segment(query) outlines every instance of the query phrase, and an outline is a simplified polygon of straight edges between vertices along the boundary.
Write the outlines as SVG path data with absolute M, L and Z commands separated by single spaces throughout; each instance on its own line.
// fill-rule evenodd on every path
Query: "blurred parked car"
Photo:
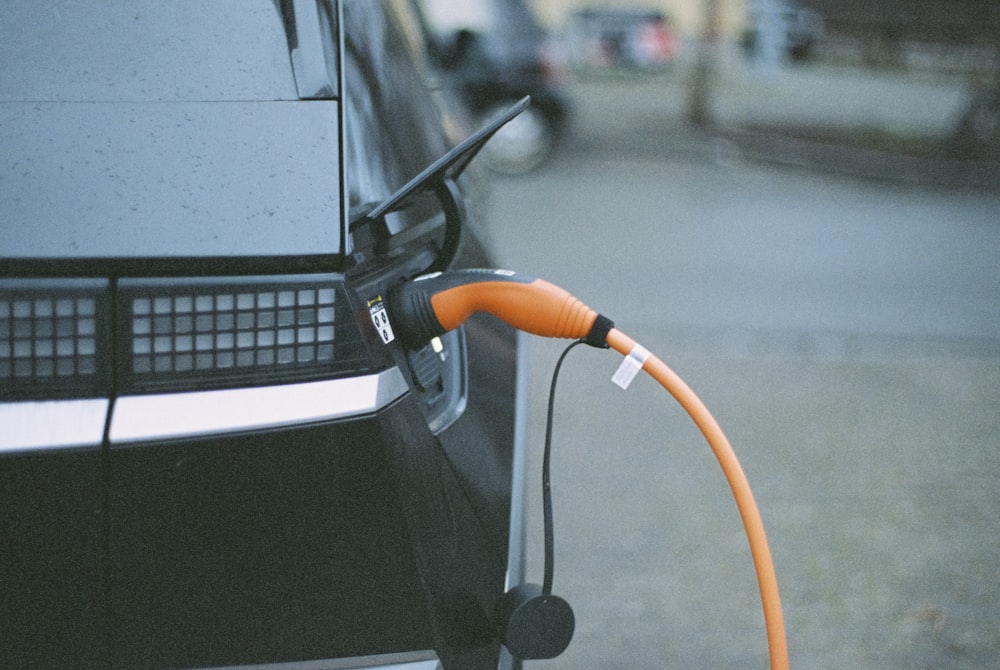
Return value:
M 762 47 L 761 37 L 765 21 L 775 21 L 778 45 L 780 51 L 794 61 L 806 61 L 814 55 L 815 49 L 825 35 L 825 23 L 821 14 L 814 10 L 783 0 L 769 0 L 765 3 L 760 3 L 750 12 L 748 26 L 741 36 L 741 45 L 746 55 L 751 58 L 757 58 Z M 763 6 L 768 11 L 760 11 Z
M 387 290 L 427 270 L 492 262 L 463 217 L 462 177 L 448 168 L 432 174 L 391 208 L 374 209 L 448 151 L 438 111 L 412 58 L 414 17 L 404 3 L 363 0 L 138 0 L 103 2 L 4 0 L 0 10 L 0 458 L 0 668 L 384 668 L 417 670 L 513 667 L 495 632 L 491 609 L 520 574 L 521 520 L 511 517 L 515 454 L 516 339 L 510 328 L 481 319 L 415 352 L 401 348 L 381 305 Z
M 524 0 L 470 0 L 459 3 L 448 0 L 418 0 L 432 47 L 432 59 L 447 87 L 468 112 L 469 125 L 474 127 L 526 95 L 531 97 L 530 107 L 500 131 L 483 149 L 484 159 L 494 171 L 510 174 L 521 174 L 532 171 L 549 156 L 564 133 L 569 122 L 571 104 L 567 89 L 567 62 L 563 46 L 542 27 Z
M 616 68 L 654 70 L 670 64 L 677 57 L 679 45 L 674 29 L 664 13 L 651 10 L 588 9 L 575 12 L 571 20 L 569 31 L 574 64 L 578 67 L 595 69 Z

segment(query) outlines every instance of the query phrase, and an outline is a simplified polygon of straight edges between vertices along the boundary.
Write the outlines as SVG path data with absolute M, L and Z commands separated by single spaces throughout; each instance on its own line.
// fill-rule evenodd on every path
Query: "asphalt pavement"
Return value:
M 981 180 L 940 182 L 848 170 L 872 160 L 835 151 L 800 160 L 752 153 L 736 134 L 751 126 L 816 124 L 908 128 L 929 134 L 946 132 L 966 93 L 952 80 L 832 69 L 755 74 L 739 65 L 723 74 L 714 99 L 717 124 L 708 130 L 685 126 L 685 72 L 650 78 L 591 78 L 575 83 L 576 114 L 571 138 L 551 163 L 532 175 L 493 181 L 489 224 L 503 266 L 551 278 L 601 310 L 680 373 L 703 399 L 731 440 L 757 496 L 776 562 L 793 668 L 1000 668 L 1000 316 L 994 260 L 1000 250 L 1000 201 Z M 553 470 L 556 528 L 555 590 L 576 609 L 577 631 L 569 650 L 559 659 L 528 663 L 530 669 L 764 668 L 767 651 L 756 583 L 738 514 L 712 454 L 683 412 L 649 380 L 641 377 L 625 392 L 610 383 L 618 355 L 581 347 L 567 358 L 556 399 Z M 740 219 L 740 209 L 704 192 L 732 182 L 766 191 L 768 199 L 794 192 L 792 211 L 804 213 L 810 200 L 842 203 L 845 228 L 857 247 L 841 250 L 837 222 L 774 221 L 762 226 Z M 537 470 L 551 370 L 565 343 L 532 338 L 528 437 L 532 450 L 529 579 L 541 579 L 540 522 Z M 927 238 L 880 266 L 881 250 L 908 240 L 905 223 L 912 216 L 914 234 Z M 803 297 L 801 304 L 757 302 L 756 292 Z M 839 253 L 848 257 L 837 286 L 823 284 Z M 811 245 L 817 260 L 795 267 L 788 258 Z M 876 218 L 882 209 L 900 220 L 890 236 Z M 948 231 L 965 223 L 968 239 L 952 247 Z M 745 244 L 763 259 L 766 271 L 738 251 Z M 646 217 L 662 210 L 670 235 Z M 768 201 L 750 199 L 745 206 L 770 211 Z M 851 309 L 870 292 L 871 310 Z M 639 296 L 629 288 L 640 278 L 648 279 Z M 841 155 L 839 167 L 815 162 Z M 913 319 L 878 318 L 917 311 Z M 837 300 L 823 293 L 857 291 Z M 953 288 L 936 294 L 935 281 Z M 869 211 L 872 221 L 850 221 Z

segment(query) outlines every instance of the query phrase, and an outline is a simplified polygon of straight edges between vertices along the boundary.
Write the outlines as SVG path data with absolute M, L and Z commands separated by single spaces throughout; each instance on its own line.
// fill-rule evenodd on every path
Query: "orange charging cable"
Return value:
M 689 415 L 706 439 L 721 466 L 733 494 L 743 522 L 757 576 L 764 614 L 772 670 L 787 670 L 789 666 L 786 635 L 776 573 L 761 517 L 746 476 L 726 436 L 717 422 L 700 399 L 676 373 L 654 354 L 643 354 L 642 368 L 676 399 Z M 611 348 L 625 356 L 631 356 L 638 346 L 636 342 L 613 327 L 607 334 L 606 342 Z
M 644 370 L 675 398 L 691 417 L 708 442 L 723 470 L 741 516 L 755 566 L 764 614 L 771 670 L 788 670 L 789 663 L 785 630 L 776 573 L 761 517 L 745 474 L 727 438 L 714 418 L 699 398 L 673 370 L 626 335 L 614 328 L 613 324 L 563 289 L 543 280 L 501 270 L 464 270 L 425 276 L 403 285 L 389 296 L 390 314 L 404 344 L 412 347 L 421 346 L 433 337 L 458 327 L 474 312 L 487 312 L 522 331 L 546 337 L 581 339 L 595 346 L 609 346 L 623 355 L 635 371 Z

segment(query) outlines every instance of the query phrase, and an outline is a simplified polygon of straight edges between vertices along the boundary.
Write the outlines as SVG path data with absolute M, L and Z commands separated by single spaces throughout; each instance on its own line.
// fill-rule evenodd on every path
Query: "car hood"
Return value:
M 0 110 L 0 220 L 4 228 L 0 257 L 16 259 L 79 259 L 154 257 L 285 256 L 341 253 L 342 226 L 336 101 L 212 102 L 3 102 Z

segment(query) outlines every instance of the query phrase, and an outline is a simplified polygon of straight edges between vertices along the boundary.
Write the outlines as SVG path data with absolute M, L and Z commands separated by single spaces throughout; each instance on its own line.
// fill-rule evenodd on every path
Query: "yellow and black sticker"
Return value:
M 392 342 L 395 338 L 387 313 L 382 296 L 380 295 L 367 301 L 369 311 L 371 319 L 382 340 L 386 344 Z

